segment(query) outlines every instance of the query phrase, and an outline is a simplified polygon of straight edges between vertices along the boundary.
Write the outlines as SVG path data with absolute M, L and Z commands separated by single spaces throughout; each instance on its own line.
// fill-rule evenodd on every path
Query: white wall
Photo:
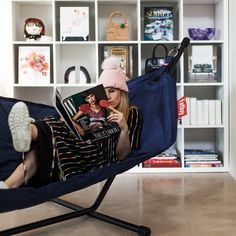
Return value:
M 12 36 L 11 18 L 10 3 L 12 1 L 6 0 L 0 0 L 0 53 L 0 96 L 11 96 L 13 95 L 12 82 L 13 75 L 12 54 L 12 50 L 11 46 Z
M 236 179 L 236 24 L 235 26 L 236 18 L 236 1 L 234 0 L 229 0 L 229 78 L 229 95 L 230 105 L 229 109 L 230 111 L 229 128 L 230 126 L 229 132 L 230 136 L 229 139 L 230 163 L 229 161 L 230 167 L 230 172 L 232 176 Z

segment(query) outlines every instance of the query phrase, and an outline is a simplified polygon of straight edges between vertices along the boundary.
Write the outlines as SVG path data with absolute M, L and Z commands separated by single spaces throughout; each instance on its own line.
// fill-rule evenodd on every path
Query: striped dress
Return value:
M 95 170 L 111 163 L 118 161 L 115 154 L 119 133 L 108 138 L 101 139 L 89 144 L 80 140 L 75 136 L 64 122 L 51 117 L 49 117 L 35 123 L 39 131 L 39 143 L 44 143 L 38 146 L 38 150 L 39 154 L 38 158 L 39 162 L 38 175 L 43 176 L 44 181 L 41 181 L 40 185 L 44 184 L 47 182 L 58 180 L 65 180 L 77 174 L 80 174 Z M 127 122 L 129 129 L 129 135 L 132 149 L 140 148 L 140 135 L 142 124 L 142 117 L 139 109 L 131 105 Z M 40 135 L 45 128 L 50 131 L 44 133 L 51 133 L 50 139 L 44 135 Z M 46 161 L 44 152 L 49 149 L 50 150 L 48 156 Z M 45 173 L 45 169 L 49 170 L 49 174 Z

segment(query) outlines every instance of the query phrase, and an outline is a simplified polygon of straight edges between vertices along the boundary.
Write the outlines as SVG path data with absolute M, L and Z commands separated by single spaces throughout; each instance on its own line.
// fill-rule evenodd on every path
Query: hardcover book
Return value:
M 72 95 L 64 99 L 63 99 L 58 90 L 56 90 L 56 107 L 59 112 L 71 130 L 79 139 L 88 143 L 92 143 L 94 141 L 112 136 L 118 134 L 120 131 L 118 124 L 114 122 L 109 122 L 107 118 L 110 112 L 109 106 L 106 94 L 103 85 L 97 85 L 97 86 Z
M 151 40 L 158 41 L 162 40 L 165 41 L 169 41 L 173 40 L 173 8 L 171 7 L 144 7 L 144 40 Z
M 89 7 L 60 7 L 60 37 L 62 41 L 88 41 L 89 39 Z

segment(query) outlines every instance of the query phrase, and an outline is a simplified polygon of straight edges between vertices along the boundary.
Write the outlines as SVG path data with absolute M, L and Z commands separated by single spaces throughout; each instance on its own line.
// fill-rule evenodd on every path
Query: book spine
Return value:
M 202 103 L 203 107 L 203 125 L 208 125 L 209 117 L 208 113 L 209 107 L 209 100 L 205 100 L 207 99 L 201 101 L 203 101 L 203 105 Z
M 203 100 L 197 100 L 197 124 L 200 125 L 204 124 L 204 120 L 203 119 L 204 115 L 203 110 Z
M 196 125 L 197 123 L 197 98 L 193 97 L 191 97 L 190 100 L 190 124 L 192 125 Z
M 216 124 L 215 116 L 216 116 L 215 101 L 216 100 L 209 100 L 209 124 L 212 125 Z
M 218 125 L 222 124 L 222 111 L 221 104 L 221 100 L 215 100 L 215 123 Z

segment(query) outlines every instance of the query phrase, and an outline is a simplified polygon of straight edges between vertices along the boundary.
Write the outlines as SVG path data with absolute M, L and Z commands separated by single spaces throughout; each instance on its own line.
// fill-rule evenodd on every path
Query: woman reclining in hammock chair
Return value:
M 136 107 L 130 104 L 128 100 L 128 88 L 126 82 L 126 77 L 120 67 L 120 62 L 118 58 L 112 57 L 104 60 L 102 67 L 103 70 L 99 79 L 105 89 L 108 99 L 109 107 L 112 111 L 108 117 L 109 121 L 118 123 L 120 130 L 120 134 L 108 138 L 96 141 L 96 143 L 89 144 L 78 139 L 70 130 L 64 121 L 49 117 L 42 120 L 33 121 L 30 119 L 28 109 L 25 103 L 21 102 L 16 103 L 11 109 L 8 120 L 12 136 L 13 144 L 15 150 L 23 153 L 22 161 L 8 178 L 4 181 L 0 181 L 0 188 L 16 188 L 28 184 L 36 187 L 40 187 L 53 181 L 64 180 L 77 174 L 88 172 L 117 161 L 124 159 L 130 153 L 131 149 L 139 148 L 140 144 L 140 136 L 142 124 L 142 116 L 140 110 Z

